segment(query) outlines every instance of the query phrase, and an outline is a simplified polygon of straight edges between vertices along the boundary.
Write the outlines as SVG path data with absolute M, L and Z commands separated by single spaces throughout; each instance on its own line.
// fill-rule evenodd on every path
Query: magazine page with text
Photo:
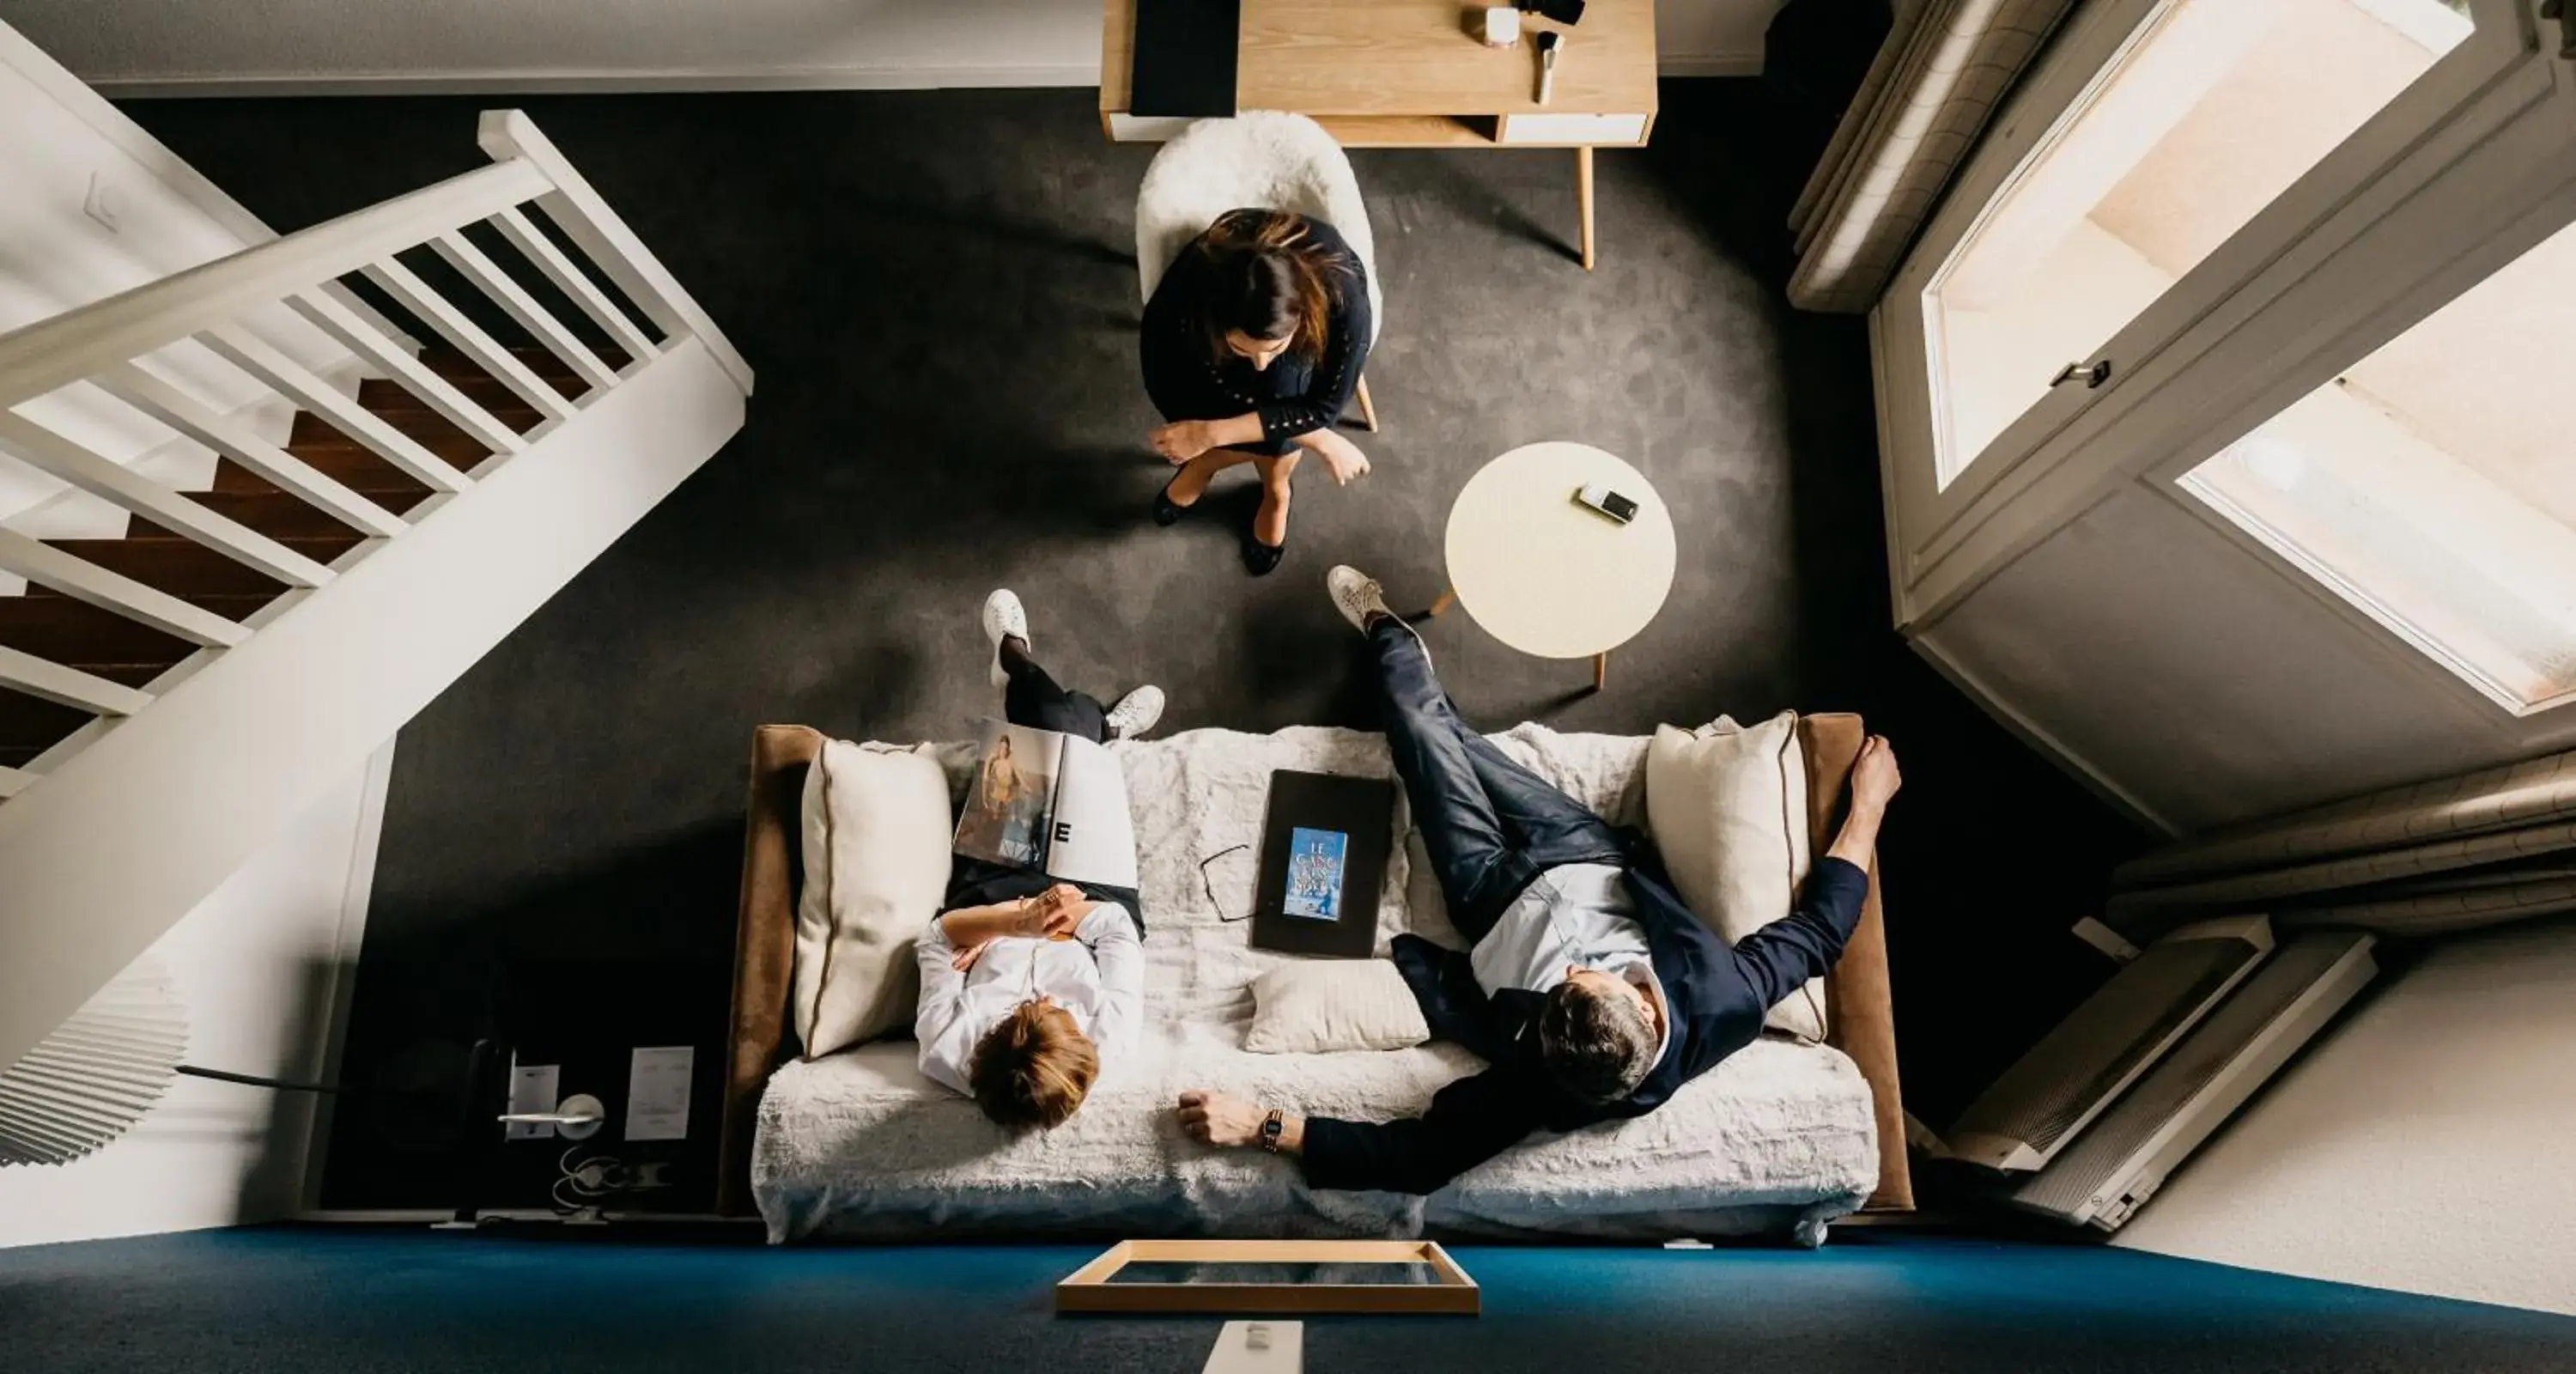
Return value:
M 1063 737 L 1053 810 L 1051 846 L 1046 865 L 1048 875 L 1068 881 L 1131 890 L 1139 886 L 1135 838 L 1123 770 L 1114 755 L 1100 745 L 1078 737 Z

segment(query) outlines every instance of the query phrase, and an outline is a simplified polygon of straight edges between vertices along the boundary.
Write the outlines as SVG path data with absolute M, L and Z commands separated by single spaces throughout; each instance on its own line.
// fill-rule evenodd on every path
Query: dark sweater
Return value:
M 1626 880 L 1670 1017 L 1671 1039 L 1663 1058 L 1631 1096 L 1609 1104 L 1587 1103 L 1554 1090 L 1539 1064 L 1536 1031 L 1543 994 L 1510 988 L 1488 997 L 1474 979 L 1468 955 L 1411 936 L 1397 937 L 1393 957 L 1419 1000 L 1433 1036 L 1460 1042 L 1489 1061 L 1488 1069 L 1442 1087 L 1423 1116 L 1378 1124 L 1311 1117 L 1305 1124 L 1301 1159 L 1305 1177 L 1313 1187 L 1428 1193 L 1539 1129 L 1566 1132 L 1606 1120 L 1643 1115 L 1758 1036 L 1769 1008 L 1835 963 L 1858 920 L 1869 884 L 1864 870 L 1829 856 L 1816 864 L 1793 911 L 1729 947 L 1677 899 L 1646 846 L 1634 844 Z
M 1257 371 L 1247 359 L 1211 356 L 1204 319 L 1212 278 L 1210 263 L 1196 240 L 1181 252 L 1162 277 L 1146 307 L 1140 337 L 1140 357 L 1147 394 L 1167 420 L 1218 420 L 1257 412 L 1265 437 L 1254 448 L 1274 455 L 1289 452 L 1295 436 L 1333 425 L 1351 402 L 1374 333 L 1364 269 L 1341 235 L 1328 222 L 1305 217 L 1308 236 L 1338 262 L 1330 281 L 1332 299 L 1324 345 L 1312 361 L 1292 353 Z

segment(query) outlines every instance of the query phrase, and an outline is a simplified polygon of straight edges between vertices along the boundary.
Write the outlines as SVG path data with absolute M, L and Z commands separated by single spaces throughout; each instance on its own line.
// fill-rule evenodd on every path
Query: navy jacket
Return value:
M 1625 878 L 1669 1012 L 1672 1034 L 1665 1054 L 1634 1094 L 1609 1104 L 1584 1102 L 1555 1090 L 1539 1066 L 1536 1030 L 1544 994 L 1509 988 L 1488 998 L 1473 976 L 1468 955 L 1410 936 L 1397 937 L 1393 957 L 1418 998 L 1433 1036 L 1458 1041 L 1489 1061 L 1487 1070 L 1442 1087 L 1423 1116 L 1378 1124 L 1312 1117 L 1305 1123 L 1301 1163 L 1312 1187 L 1428 1193 L 1537 1130 L 1565 1132 L 1606 1120 L 1642 1115 L 1758 1036 L 1769 1008 L 1835 963 L 1859 918 L 1869 883 L 1864 870 L 1834 857 L 1817 861 L 1794 910 L 1730 947 L 1682 904 L 1644 845 L 1636 845 Z

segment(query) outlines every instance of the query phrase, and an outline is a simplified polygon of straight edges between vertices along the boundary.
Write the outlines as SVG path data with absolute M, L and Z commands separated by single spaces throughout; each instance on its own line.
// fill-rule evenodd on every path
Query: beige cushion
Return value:
M 1430 1033 L 1413 993 L 1391 961 L 1380 959 L 1300 961 L 1275 968 L 1253 981 L 1256 1012 L 1243 1045 L 1257 1054 L 1399 1049 L 1427 1042 Z
M 1805 767 L 1792 711 L 1742 728 L 1725 717 L 1694 731 L 1660 726 L 1648 749 L 1646 797 L 1649 829 L 1680 897 L 1730 945 L 1789 912 L 1809 868 L 1809 817 Z M 1814 1042 L 1825 1035 L 1823 986 L 1819 977 L 1773 1007 L 1765 1028 Z
M 918 991 L 914 941 L 940 908 L 950 871 L 951 819 L 947 778 L 933 753 L 832 742 L 826 743 L 808 773 L 802 807 L 804 882 L 798 906 L 793 992 L 794 1026 L 807 1058 L 830 1054 L 912 1023 Z

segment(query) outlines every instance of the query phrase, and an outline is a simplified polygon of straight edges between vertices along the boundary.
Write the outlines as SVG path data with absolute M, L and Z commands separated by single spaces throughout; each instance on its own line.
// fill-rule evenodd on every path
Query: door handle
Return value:
M 2049 385 L 2052 389 L 2081 378 L 2089 389 L 2098 388 L 2108 380 L 2112 372 L 2112 363 L 2106 358 L 2089 364 L 2071 363 L 2064 366 L 2051 380 Z

